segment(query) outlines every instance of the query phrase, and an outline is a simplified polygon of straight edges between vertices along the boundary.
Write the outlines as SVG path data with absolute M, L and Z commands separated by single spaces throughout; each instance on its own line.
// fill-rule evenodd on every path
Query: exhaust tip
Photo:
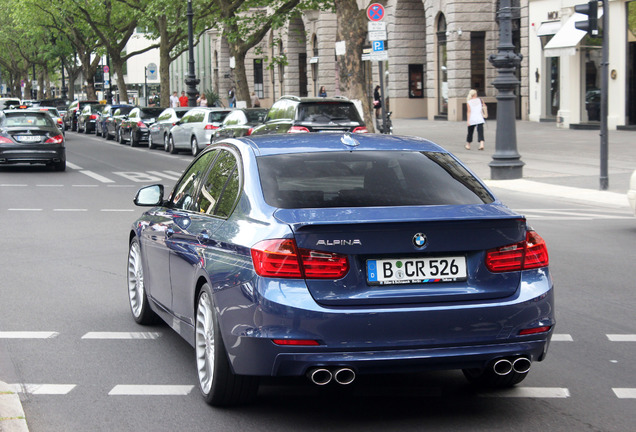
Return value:
M 514 371 L 521 374 L 527 373 L 530 370 L 531 366 L 531 362 L 528 358 L 524 357 L 520 357 L 516 359 L 515 359 L 512 365 Z
M 501 376 L 508 375 L 513 369 L 513 363 L 506 359 L 500 359 L 493 364 L 493 370 L 496 374 Z
M 336 382 L 341 385 L 348 385 L 352 383 L 355 379 L 356 375 L 352 369 L 348 368 L 341 368 L 336 370 L 333 375 Z
M 321 368 L 315 368 L 308 371 L 307 375 L 310 380 L 316 385 L 322 386 L 328 384 L 332 380 L 333 376 L 331 372 L 327 369 Z

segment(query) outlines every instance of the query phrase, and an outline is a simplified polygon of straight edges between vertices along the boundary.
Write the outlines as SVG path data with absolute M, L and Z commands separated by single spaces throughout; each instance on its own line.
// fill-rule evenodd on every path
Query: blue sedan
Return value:
M 452 154 L 422 138 L 379 135 L 322 134 L 280 135 L 226 139 L 210 146 L 195 159 L 166 198 L 161 184 L 141 188 L 134 199 L 137 205 L 150 207 L 132 226 L 129 234 L 128 291 L 133 318 L 140 324 L 150 324 L 161 318 L 195 348 L 199 385 L 206 402 L 221 407 L 248 402 L 258 394 L 259 377 L 306 376 L 316 385 L 349 385 L 361 374 L 414 372 L 435 369 L 459 369 L 474 385 L 499 388 L 514 386 L 526 377 L 533 362 L 544 360 L 555 324 L 553 287 L 546 244 L 521 215 L 508 208 Z

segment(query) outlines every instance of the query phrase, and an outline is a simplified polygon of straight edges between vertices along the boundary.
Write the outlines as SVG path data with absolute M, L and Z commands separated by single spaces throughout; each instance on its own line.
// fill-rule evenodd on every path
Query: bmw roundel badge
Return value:
M 427 238 L 425 234 L 421 233 L 418 233 L 414 235 L 413 239 L 413 243 L 416 247 L 421 248 L 425 246 L 427 242 Z

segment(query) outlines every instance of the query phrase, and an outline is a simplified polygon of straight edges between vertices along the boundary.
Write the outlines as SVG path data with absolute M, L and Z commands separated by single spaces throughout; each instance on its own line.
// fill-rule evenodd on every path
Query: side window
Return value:
M 239 123 L 239 118 L 238 114 L 242 112 L 240 111 L 236 111 L 231 113 L 227 116 L 223 122 L 224 125 L 235 125 Z
M 217 159 L 209 173 L 202 187 L 201 193 L 199 197 L 199 206 L 202 212 L 208 214 L 213 214 L 222 217 L 228 217 L 238 196 L 238 183 L 237 162 L 233 155 L 227 151 L 221 151 Z
M 193 121 L 192 119 L 194 115 L 194 112 L 188 112 L 182 117 L 181 122 L 183 124 L 189 123 Z
M 206 112 L 202 111 L 198 111 L 195 116 L 194 121 L 198 123 L 201 123 L 205 121 Z
M 163 121 L 167 120 L 171 118 L 171 113 L 169 112 L 164 112 L 158 117 L 158 121 Z
M 218 153 L 217 151 L 207 153 L 195 161 L 181 179 L 179 183 L 172 192 L 171 200 L 171 207 L 178 210 L 193 211 L 199 211 L 195 202 L 195 195 L 204 175 L 208 167 Z
M 295 119 L 295 115 L 296 109 L 297 104 L 291 101 L 288 101 L 288 104 L 285 111 L 285 115 L 284 118 L 286 119 L 293 120 Z
M 135 110 L 134 110 L 129 114 L 129 118 L 132 119 L 137 118 L 139 114 L 139 112 Z

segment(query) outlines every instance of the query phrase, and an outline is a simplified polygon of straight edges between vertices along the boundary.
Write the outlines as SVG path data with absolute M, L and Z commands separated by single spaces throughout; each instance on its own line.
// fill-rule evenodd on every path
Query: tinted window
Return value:
M 146 119 L 155 118 L 159 115 L 160 115 L 163 110 L 164 109 L 158 108 L 155 109 L 151 108 L 145 108 L 140 110 L 140 116 L 142 119 Z
M 118 109 L 116 113 L 117 115 L 121 115 L 128 114 L 134 108 L 131 106 L 127 106 L 129 107 L 122 107 Z
M 236 172 L 236 161 L 233 155 L 227 151 L 219 151 L 219 155 L 208 175 L 200 193 L 198 203 L 200 210 L 204 213 L 217 215 L 223 217 L 228 217 L 238 194 L 238 175 Z
M 171 208 L 189 211 L 199 211 L 195 202 L 195 195 L 205 173 L 212 160 L 216 155 L 216 152 L 210 152 L 203 155 L 191 165 L 173 191 L 171 197 Z
M 224 119 L 223 124 L 226 125 L 234 125 L 239 124 L 244 117 L 244 115 L 242 111 L 238 110 L 231 113 Z
M 360 120 L 357 110 L 354 104 L 348 103 L 332 102 L 334 103 L 327 102 L 325 103 L 318 103 L 300 104 L 298 108 L 297 120 L 305 122 L 320 122 L 343 121 L 341 120 L 359 122 Z
M 166 110 L 168 111 L 164 111 L 158 118 L 158 121 L 163 121 L 168 120 L 172 118 L 172 111 L 170 110 Z
M 208 122 L 219 123 L 223 121 L 228 114 L 228 112 L 226 111 L 210 111 L 208 117 Z
M 477 180 L 448 154 L 428 152 L 387 151 L 344 152 L 290 154 L 261 157 L 258 160 L 259 174 L 266 202 L 274 207 L 291 208 L 400 206 L 415 205 L 453 205 L 491 203 L 493 199 Z
M 263 122 L 264 119 L 267 113 L 267 110 L 249 110 L 244 113 L 247 117 L 247 121 L 250 122 L 254 123 Z

